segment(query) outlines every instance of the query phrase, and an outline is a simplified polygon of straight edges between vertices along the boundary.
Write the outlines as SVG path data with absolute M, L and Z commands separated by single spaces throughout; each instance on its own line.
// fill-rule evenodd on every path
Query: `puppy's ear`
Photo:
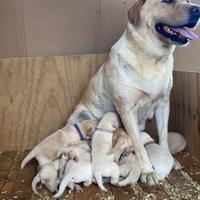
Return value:
M 95 118 L 91 115 L 92 114 L 87 111 L 82 111 L 79 115 L 77 121 L 81 122 L 85 120 L 90 120 Z
M 118 120 L 114 120 L 113 123 L 112 127 L 116 130 L 119 128 L 119 124 Z
M 131 7 L 129 9 L 127 13 L 128 20 L 135 26 L 138 26 L 140 22 L 140 11 L 142 7 L 146 1 L 147 0 L 136 0 L 135 4 Z
M 79 162 L 79 158 L 76 156 L 75 155 L 74 160 L 75 162 Z

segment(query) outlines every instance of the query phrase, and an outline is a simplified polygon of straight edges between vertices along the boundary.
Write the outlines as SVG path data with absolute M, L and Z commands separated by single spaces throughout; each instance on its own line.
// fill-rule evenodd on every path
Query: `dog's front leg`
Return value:
M 169 97 L 166 97 L 162 100 L 161 100 L 155 110 L 155 114 L 157 127 L 159 139 L 159 144 L 168 151 L 169 151 L 168 142 L 168 123 L 170 107 Z
M 152 167 L 152 165 L 149 160 L 147 153 L 140 139 L 140 135 L 137 116 L 137 110 L 131 110 L 131 109 L 120 106 L 120 107 L 117 108 L 119 113 L 121 117 L 121 119 L 129 136 L 131 137 L 136 155 L 142 167 L 142 172 L 140 180 L 144 183 L 150 185 L 154 185 L 158 183 L 158 179 L 156 174 Z

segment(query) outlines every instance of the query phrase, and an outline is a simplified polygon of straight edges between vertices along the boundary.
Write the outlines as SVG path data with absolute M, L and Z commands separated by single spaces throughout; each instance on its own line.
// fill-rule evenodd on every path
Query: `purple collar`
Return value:
M 86 137 L 85 139 L 84 134 L 82 134 L 81 128 L 80 130 L 78 123 L 77 125 L 77 122 L 74 126 L 78 134 L 79 134 L 80 140 L 86 140 Z

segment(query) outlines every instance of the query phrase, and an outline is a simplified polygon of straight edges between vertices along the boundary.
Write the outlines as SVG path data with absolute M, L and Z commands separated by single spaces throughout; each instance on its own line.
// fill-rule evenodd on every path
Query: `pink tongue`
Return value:
M 170 28 L 177 33 L 181 34 L 182 36 L 188 39 L 193 40 L 198 40 L 199 38 L 200 37 L 188 29 L 186 28 Z

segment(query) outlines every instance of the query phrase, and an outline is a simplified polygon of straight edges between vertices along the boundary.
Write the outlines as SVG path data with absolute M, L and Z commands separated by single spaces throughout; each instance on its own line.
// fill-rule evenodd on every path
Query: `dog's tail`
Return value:
M 125 179 L 119 182 L 118 183 L 117 185 L 121 187 L 131 184 L 131 185 L 136 184 L 140 176 L 140 174 L 139 173 L 135 173 L 134 169 L 133 171 L 132 169 L 131 171 Z
M 32 182 L 32 189 L 35 194 L 38 194 L 37 187 L 37 185 L 40 181 L 40 177 L 39 172 L 34 178 Z
M 59 188 L 58 192 L 52 197 L 57 198 L 59 197 L 64 193 L 65 189 L 68 185 L 71 180 L 72 180 L 74 173 L 77 173 L 73 170 L 74 171 L 70 170 L 69 170 L 61 182 Z
M 32 159 L 36 156 L 36 148 L 37 146 L 30 151 L 32 152 L 29 152 L 29 153 L 24 159 L 21 164 L 21 169 L 23 169 L 26 164 Z
M 98 185 L 101 190 L 107 192 L 108 190 L 104 187 L 103 182 L 102 175 L 99 169 L 97 172 L 94 172 L 94 176 L 96 181 Z

